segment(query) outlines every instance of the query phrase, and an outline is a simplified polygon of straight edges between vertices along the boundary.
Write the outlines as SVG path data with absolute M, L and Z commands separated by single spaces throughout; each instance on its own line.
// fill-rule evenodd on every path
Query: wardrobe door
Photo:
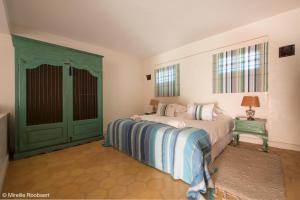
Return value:
M 73 120 L 71 129 L 72 131 L 72 140 L 76 140 L 98 136 L 100 135 L 100 129 L 98 106 L 99 98 L 98 100 L 99 78 L 97 74 L 91 74 L 88 70 L 84 69 L 80 69 L 73 67 L 71 68 L 73 91 L 72 89 L 73 95 L 73 114 L 72 118 Z
M 21 150 L 30 150 L 53 145 L 64 143 L 68 141 L 67 132 L 67 121 L 66 114 L 64 111 L 65 98 L 64 94 L 65 76 L 63 75 L 67 73 L 63 66 L 58 66 L 46 64 L 42 64 L 34 68 L 20 68 L 20 99 L 19 103 L 20 119 L 20 146 Z

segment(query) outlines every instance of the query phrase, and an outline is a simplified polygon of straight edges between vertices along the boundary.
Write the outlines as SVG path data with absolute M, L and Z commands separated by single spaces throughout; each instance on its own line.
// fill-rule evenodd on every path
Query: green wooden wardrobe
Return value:
M 22 37 L 13 35 L 13 41 L 15 49 L 16 107 L 16 132 L 14 140 L 14 158 L 16 159 L 25 157 L 91 141 L 96 140 L 102 137 L 103 130 L 102 93 L 102 56 L 56 45 Z

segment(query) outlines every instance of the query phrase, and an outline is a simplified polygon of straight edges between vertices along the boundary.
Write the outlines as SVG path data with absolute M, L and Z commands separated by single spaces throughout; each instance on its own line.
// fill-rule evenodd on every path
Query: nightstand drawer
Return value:
M 235 120 L 235 127 L 234 131 L 243 131 L 248 132 L 263 133 L 261 134 L 265 133 L 265 123 L 264 123 L 260 121 L 256 121 L 242 120 Z

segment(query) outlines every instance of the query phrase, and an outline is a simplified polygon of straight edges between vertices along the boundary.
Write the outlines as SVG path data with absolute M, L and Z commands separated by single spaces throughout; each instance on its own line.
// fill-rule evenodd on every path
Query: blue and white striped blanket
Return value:
M 131 119 L 120 119 L 111 122 L 108 126 L 106 141 L 105 140 L 106 145 L 111 145 L 116 148 L 140 161 L 171 175 L 176 179 L 180 179 L 191 185 L 186 195 L 190 199 L 201 199 L 203 198 L 202 194 L 206 193 L 208 188 L 213 188 L 213 184 L 207 166 L 211 159 L 211 146 L 208 135 L 204 130 L 188 127 L 182 129 L 178 129 L 165 124 L 147 121 L 135 121 Z

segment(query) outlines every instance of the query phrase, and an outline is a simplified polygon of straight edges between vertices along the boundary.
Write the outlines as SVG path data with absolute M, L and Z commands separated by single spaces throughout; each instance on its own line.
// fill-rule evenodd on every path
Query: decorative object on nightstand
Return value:
M 152 107 L 152 113 L 150 114 L 156 113 L 157 108 L 159 101 L 155 99 L 151 99 L 149 105 L 153 106 Z
M 247 120 L 238 118 L 237 118 L 234 120 L 233 139 L 234 140 L 233 142 L 235 146 L 238 145 L 239 141 L 239 136 L 242 134 L 250 134 L 259 137 L 263 140 L 262 149 L 263 151 L 268 152 L 268 136 L 266 128 L 266 120 L 264 119 Z
M 244 96 L 242 101 L 241 106 L 244 106 L 249 107 L 249 110 L 246 110 L 246 115 L 248 120 L 254 120 L 255 110 L 252 110 L 252 107 L 260 107 L 259 99 L 258 96 Z

